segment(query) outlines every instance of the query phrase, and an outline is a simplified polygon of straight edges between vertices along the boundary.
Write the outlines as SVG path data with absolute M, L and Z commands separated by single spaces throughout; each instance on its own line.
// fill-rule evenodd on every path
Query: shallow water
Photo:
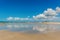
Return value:
M 0 22 L 0 30 L 7 30 L 14 31 L 27 32 L 32 32 L 30 31 L 37 32 L 37 31 L 40 32 L 47 32 L 56 31 L 60 31 L 60 24 L 49 24 L 37 23 L 3 23 L 1 24 Z

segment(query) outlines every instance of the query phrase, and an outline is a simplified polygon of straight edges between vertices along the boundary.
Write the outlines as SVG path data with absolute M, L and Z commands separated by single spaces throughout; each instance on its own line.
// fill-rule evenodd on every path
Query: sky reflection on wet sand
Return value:
M 49 32 L 56 31 L 60 31 L 60 24 L 48 24 L 38 23 L 40 24 L 32 23 L 33 24 L 29 23 L 8 23 L 4 24 L 1 24 L 0 26 L 0 30 L 9 30 L 13 31 L 26 32 L 31 31 L 35 31 L 38 32 L 36 31 L 41 32 Z

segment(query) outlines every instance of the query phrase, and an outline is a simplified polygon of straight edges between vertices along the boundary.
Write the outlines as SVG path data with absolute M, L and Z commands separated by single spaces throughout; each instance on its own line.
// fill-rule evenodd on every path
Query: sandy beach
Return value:
M 14 32 L 4 30 L 0 30 L 0 40 L 60 40 L 60 32 L 52 32 L 44 34 L 30 34 L 26 33 Z

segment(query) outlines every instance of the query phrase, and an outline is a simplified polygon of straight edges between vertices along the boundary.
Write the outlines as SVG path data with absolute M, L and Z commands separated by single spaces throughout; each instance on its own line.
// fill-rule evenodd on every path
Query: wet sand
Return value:
M 42 34 L 30 34 L 26 33 L 14 32 L 4 30 L 0 30 L 0 40 L 60 40 L 60 32 L 53 32 Z

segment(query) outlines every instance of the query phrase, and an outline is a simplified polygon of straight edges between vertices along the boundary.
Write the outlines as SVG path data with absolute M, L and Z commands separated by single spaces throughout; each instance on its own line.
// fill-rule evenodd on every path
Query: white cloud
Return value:
M 50 8 L 49 7 L 46 11 L 45 10 L 43 14 L 48 17 L 53 17 L 57 15 L 56 11 Z
M 20 20 L 29 20 L 29 18 L 20 18 Z
M 32 17 L 35 19 L 39 19 L 37 20 L 43 19 L 44 20 L 45 18 L 45 21 L 48 17 L 48 20 L 51 20 L 58 17 L 56 17 L 60 12 L 60 8 L 58 7 L 57 6 L 55 10 L 51 9 L 53 8 L 48 8 L 47 10 L 43 11 L 44 12 L 38 15 Z
M 43 14 L 38 14 L 40 15 L 34 16 L 32 17 L 36 19 L 39 18 L 37 19 L 41 18 L 45 18 L 47 17 Z
M 44 14 L 40 14 L 36 16 L 37 18 L 41 17 L 44 18 L 46 16 Z
M 11 20 L 15 21 L 20 20 L 31 20 L 31 19 L 27 17 L 28 18 L 24 18 L 16 17 L 9 17 L 6 19 L 10 21 Z
M 13 20 L 13 17 L 8 17 L 7 20 Z
M 19 17 L 15 17 L 14 20 L 20 20 L 20 18 Z
M 59 13 L 60 13 L 60 7 L 56 7 L 56 12 Z

